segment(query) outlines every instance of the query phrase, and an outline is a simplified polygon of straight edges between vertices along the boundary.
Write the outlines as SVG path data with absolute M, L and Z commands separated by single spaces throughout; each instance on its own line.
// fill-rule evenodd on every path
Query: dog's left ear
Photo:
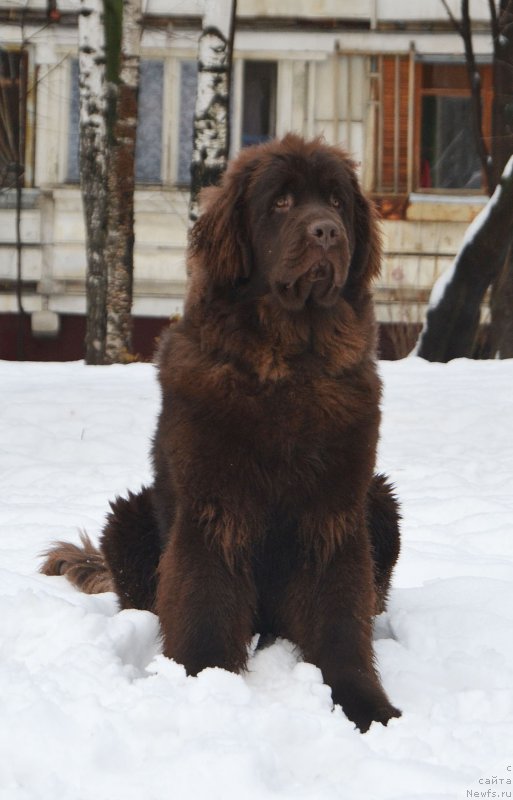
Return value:
M 382 254 L 381 237 L 377 215 L 374 205 L 362 192 L 356 176 L 353 172 L 351 178 L 354 202 L 353 223 L 354 247 L 349 273 L 349 282 L 354 275 L 356 283 L 368 286 L 373 278 L 377 277 L 380 271 Z
M 252 267 L 252 255 L 246 230 L 245 205 L 248 184 L 252 169 L 242 153 L 229 167 L 223 176 L 220 185 L 204 189 L 200 196 L 200 206 L 202 212 L 192 229 L 190 236 L 190 251 L 193 262 L 197 260 L 212 282 L 217 285 L 235 285 L 241 280 L 249 278 Z

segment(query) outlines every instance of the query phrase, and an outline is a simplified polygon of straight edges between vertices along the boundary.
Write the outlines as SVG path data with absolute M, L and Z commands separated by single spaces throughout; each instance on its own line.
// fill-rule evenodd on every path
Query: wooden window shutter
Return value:
M 409 187 L 408 173 L 409 169 L 409 138 L 408 133 L 410 94 L 410 56 L 406 55 L 385 55 L 380 57 L 380 123 L 378 127 L 377 184 L 375 189 L 377 193 L 399 195 L 408 193 Z

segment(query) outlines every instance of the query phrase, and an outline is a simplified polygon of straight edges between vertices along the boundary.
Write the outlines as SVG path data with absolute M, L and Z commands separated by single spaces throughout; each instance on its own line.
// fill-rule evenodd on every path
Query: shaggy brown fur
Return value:
M 43 554 L 45 558 L 44 566 L 42 570 L 45 574 L 54 576 L 65 575 L 69 581 L 86 593 L 93 594 L 110 591 L 114 591 L 114 581 L 103 554 L 91 541 L 88 535 L 84 532 L 79 532 L 81 546 L 61 541 L 56 543 Z
M 189 255 L 191 280 L 183 320 L 172 326 L 162 341 L 159 356 L 162 407 L 154 442 L 154 486 L 113 504 L 98 551 L 88 556 L 104 577 L 107 564 L 122 605 L 157 610 L 162 627 L 165 654 L 184 664 L 190 675 L 212 665 L 236 671 L 245 668 L 252 635 L 287 637 L 300 647 L 305 659 L 319 666 L 336 702 L 361 730 L 401 714 L 387 699 L 375 670 L 372 643 L 372 616 L 383 609 L 399 547 L 398 508 L 385 477 L 373 475 L 378 434 L 380 387 L 374 356 L 375 326 L 369 285 L 380 269 L 380 246 L 374 211 L 359 189 L 352 162 L 342 150 L 290 135 L 283 140 L 244 150 L 226 172 L 221 185 L 204 192 L 204 210 L 192 233 Z M 43 571 L 64 573 L 84 590 L 92 588 L 79 572 L 81 560 L 69 546 L 56 545 Z

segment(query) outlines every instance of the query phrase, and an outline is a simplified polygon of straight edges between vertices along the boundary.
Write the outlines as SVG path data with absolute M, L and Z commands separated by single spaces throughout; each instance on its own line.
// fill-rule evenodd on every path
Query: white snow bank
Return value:
M 403 548 L 388 612 L 376 622 L 376 650 L 384 685 L 404 716 L 361 736 L 338 708 L 331 712 L 330 694 L 315 666 L 303 663 L 287 641 L 252 655 L 248 675 L 239 676 L 212 669 L 188 679 L 182 667 L 161 656 L 156 617 L 140 611 L 117 611 L 114 595 L 86 596 L 75 591 L 62 579 L 38 575 L 39 554 L 53 538 L 78 539 L 78 527 L 97 537 L 111 497 L 150 480 L 148 452 L 159 400 L 152 366 L 94 368 L 76 364 L 0 364 L 0 686 L 0 798 L 8 800 L 298 800 L 402 800 L 477 797 L 489 790 L 513 797 L 511 736 L 513 729 L 513 542 L 513 362 L 455 362 L 444 366 L 412 359 L 381 365 L 385 383 L 383 432 L 378 466 L 392 475 L 403 505 Z

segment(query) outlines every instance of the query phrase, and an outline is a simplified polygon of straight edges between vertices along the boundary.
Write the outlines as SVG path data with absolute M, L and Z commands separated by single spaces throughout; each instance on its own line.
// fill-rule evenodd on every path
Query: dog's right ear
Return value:
M 203 269 L 213 283 L 217 285 L 235 285 L 241 280 L 249 278 L 252 268 L 252 257 L 246 228 L 245 207 L 248 185 L 252 171 L 252 164 L 247 162 L 243 152 L 230 166 L 223 176 L 220 185 L 203 189 L 200 195 L 201 214 L 191 230 L 190 239 L 190 250 L 193 260 L 200 261 Z

